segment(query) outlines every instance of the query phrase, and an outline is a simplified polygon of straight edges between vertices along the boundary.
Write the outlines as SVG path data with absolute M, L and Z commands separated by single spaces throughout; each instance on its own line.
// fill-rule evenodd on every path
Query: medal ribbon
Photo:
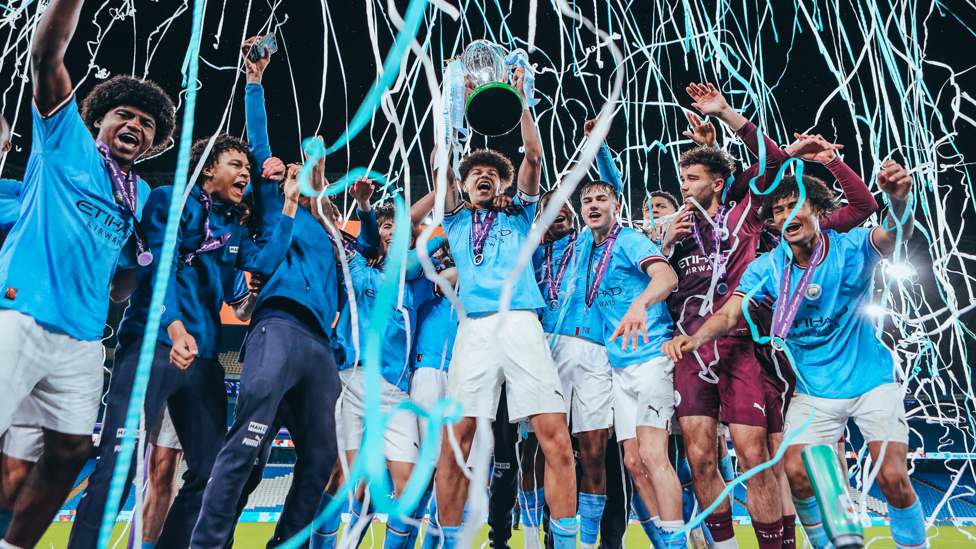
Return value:
M 496 212 L 492 211 L 487 212 L 483 220 L 479 222 L 477 212 L 473 208 L 471 211 L 472 221 L 471 236 L 473 247 L 473 252 L 475 256 L 482 254 L 484 246 L 496 216 Z
M 713 252 L 715 256 L 714 262 L 705 247 L 699 231 L 697 222 L 692 225 L 692 234 L 698 246 L 712 269 L 712 277 L 718 277 L 719 282 L 724 281 L 726 273 L 724 268 L 725 258 L 721 251 L 722 234 L 723 232 L 727 210 L 723 204 L 718 210 L 715 217 L 715 222 L 713 226 Z
M 205 215 L 204 224 L 204 240 L 196 251 L 187 253 L 183 258 L 187 265 L 191 265 L 194 258 L 204 253 L 222 248 L 229 241 L 232 230 L 218 237 L 214 237 L 210 224 L 209 218 L 213 208 L 213 201 L 209 192 L 201 189 L 200 201 Z
M 340 248 L 344 250 L 347 260 L 351 258 L 356 252 L 355 245 L 351 242 L 345 239 L 345 233 L 339 233 L 343 236 L 342 245 L 339 244 L 334 236 L 330 231 L 326 230 L 326 233 L 329 239 L 336 248 Z
M 547 293 L 548 301 L 554 301 L 558 299 L 558 293 L 570 262 L 574 253 L 575 243 L 579 233 L 573 232 L 569 237 L 566 248 L 563 254 L 559 268 L 554 277 L 553 274 L 553 265 L 554 261 L 553 254 L 554 243 L 549 243 L 545 248 L 544 271 L 544 276 L 547 283 Z
M 823 256 L 823 238 L 820 234 L 809 262 L 793 294 L 789 294 L 792 275 L 792 257 L 787 264 L 782 278 L 779 297 L 774 308 L 774 314 L 772 324 L 772 335 L 774 339 L 785 340 L 788 334 L 797 313 L 805 292 L 814 273 Z M 785 295 L 790 295 L 788 300 L 784 299 Z
M 591 307 L 594 302 L 597 295 L 604 276 L 612 256 L 612 251 L 616 239 L 621 230 L 621 226 L 618 224 L 613 227 L 604 244 L 605 247 L 597 264 L 595 272 L 593 272 L 592 262 L 593 250 L 591 250 L 587 275 L 587 285 L 585 301 L 587 307 Z M 591 271 L 593 276 L 592 287 L 590 284 L 590 279 Z
M 123 175 L 120 167 L 107 145 L 96 139 L 96 145 L 104 159 L 108 173 L 115 189 L 114 196 L 116 201 L 126 208 L 132 216 L 136 246 L 138 264 L 144 266 L 149 265 L 152 261 L 152 254 L 149 248 L 148 239 L 142 227 L 137 218 L 136 213 L 138 207 L 137 198 L 137 176 L 134 166 L 127 175 Z

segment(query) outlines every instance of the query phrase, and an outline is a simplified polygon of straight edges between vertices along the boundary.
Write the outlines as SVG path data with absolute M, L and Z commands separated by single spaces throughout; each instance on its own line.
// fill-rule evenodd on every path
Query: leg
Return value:
M 635 514 L 652 545 L 656 549 L 663 549 L 664 542 L 658 529 L 660 522 L 660 513 L 657 506 L 657 499 L 653 486 L 641 460 L 638 440 L 635 436 L 621 442 L 624 454 L 624 464 L 633 481 L 634 490 L 632 502 Z
M 794 444 L 787 448 L 785 456 L 785 471 L 791 487 L 792 499 L 795 506 L 797 517 L 800 521 L 806 535 L 807 541 L 816 549 L 823 549 L 831 545 L 823 525 L 822 517 L 804 466 L 802 458 L 803 444 Z
M 576 488 L 574 464 L 569 433 L 566 424 L 565 414 L 550 413 L 533 416 L 531 422 L 544 455 L 546 468 L 545 477 L 550 489 L 546 499 L 554 519 L 575 517 L 576 507 Z
M 656 427 L 637 426 L 640 459 L 653 488 L 662 522 L 679 522 L 683 524 L 680 481 L 667 458 L 667 431 Z
M 783 510 L 783 549 L 795 549 L 795 530 L 796 512 L 791 495 L 789 482 L 787 478 L 785 467 L 785 456 L 773 466 L 773 473 L 779 486 Z M 769 453 L 772 457 L 778 452 L 783 440 L 783 432 L 770 432 L 768 436 Z
M 45 450 L 40 460 L 28 477 L 14 507 L 14 518 L 4 539 L 13 546 L 26 548 L 35 547 L 60 509 L 90 454 L 93 446 L 91 435 L 72 435 L 44 429 L 44 444 Z
M 406 549 L 410 538 L 411 526 L 404 518 L 408 516 L 412 517 L 415 510 L 415 509 L 404 509 L 401 515 L 397 516 L 392 514 L 388 515 L 384 545 L 384 549 Z M 414 467 L 414 463 L 387 460 L 387 468 L 393 481 L 394 497 L 398 501 Z
M 216 458 L 227 433 L 227 400 L 223 367 L 215 360 L 196 359 L 186 371 L 187 375 L 180 391 L 169 399 L 169 408 L 175 429 L 182 444 L 187 465 L 187 471 L 183 477 L 184 483 L 172 505 L 157 543 L 160 549 L 183 549 L 188 546 L 197 520 L 200 515 L 204 492 L 208 487 Z M 213 539 L 211 547 L 222 548 L 228 536 L 226 532 L 223 536 Z M 232 517 L 238 500 L 237 495 L 228 501 L 226 510 Z M 236 486 L 242 486 L 247 477 L 246 473 Z M 253 454 L 248 466 L 253 465 Z
M 454 451 L 448 439 L 447 429 L 453 429 L 456 438 L 461 450 L 462 458 L 466 460 L 469 454 L 477 425 L 475 417 L 465 417 L 452 426 L 445 426 L 445 433 L 437 468 L 438 472 L 436 483 L 436 496 L 438 501 L 439 523 L 444 527 L 458 527 L 462 524 L 464 502 L 467 500 L 468 482 L 455 458 Z
M 756 532 L 760 549 L 780 549 L 782 545 L 782 507 L 779 482 L 769 468 L 761 471 L 747 480 L 748 496 L 747 506 L 753 521 L 753 527 Z M 767 437 L 765 427 L 741 425 L 732 423 L 729 428 L 735 450 L 743 470 L 747 471 L 769 460 Z
M 489 540 L 493 549 L 509 549 L 508 542 L 512 535 L 513 509 L 517 504 L 518 498 L 519 459 L 518 454 L 519 426 L 509 422 L 506 394 L 503 386 L 495 419 L 492 423 L 492 431 L 494 439 L 493 474 L 490 481 L 488 511 Z M 425 543 L 424 549 L 433 549 Z M 520 517 L 515 515 L 516 525 Z
M 5 535 L 13 515 L 13 509 L 16 499 L 36 462 L 23 460 L 11 457 L 4 453 L 0 458 L 0 496 L 0 539 Z
M 154 446 L 151 451 L 149 462 L 149 489 L 145 497 L 143 508 L 143 542 L 155 544 L 160 534 L 171 505 L 176 495 L 177 487 L 177 475 L 183 454 L 182 450 L 158 446 Z
M 718 422 L 715 418 L 706 416 L 686 416 L 680 418 L 680 422 L 687 462 L 691 472 L 692 484 L 695 496 L 702 510 L 706 509 L 714 502 L 725 487 L 725 483 L 717 468 L 717 457 L 715 449 Z M 705 518 L 704 524 L 717 547 L 736 547 L 732 519 L 731 501 L 726 497 L 709 516 Z
M 624 467 L 619 445 L 614 434 L 608 441 L 605 454 L 605 473 L 607 481 L 607 498 L 600 524 L 600 549 L 621 549 L 626 533 L 630 511 L 629 505 L 631 488 L 630 481 Z
M 607 499 L 606 455 L 608 431 L 604 429 L 582 432 L 577 437 L 579 443 L 581 479 L 580 485 L 579 504 L 581 543 L 582 549 L 593 549 L 596 543 Z

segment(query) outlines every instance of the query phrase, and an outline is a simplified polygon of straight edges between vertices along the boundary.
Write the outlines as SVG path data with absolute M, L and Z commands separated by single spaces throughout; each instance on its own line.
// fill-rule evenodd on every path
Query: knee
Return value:
M 784 466 L 790 485 L 792 492 L 799 497 L 805 497 L 811 490 L 810 484 L 808 479 L 803 461 L 798 452 L 787 453 L 786 461 Z
M 686 449 L 686 454 L 688 463 L 694 477 L 697 478 L 712 476 L 712 472 L 717 475 L 717 470 L 718 466 L 716 453 L 713 446 L 703 447 L 696 445 L 688 445 Z
M 767 461 L 769 456 L 766 445 L 761 444 L 756 445 L 744 445 L 744 448 L 736 448 L 736 454 L 739 461 L 741 470 L 746 471 L 755 467 Z
M 908 495 L 913 492 L 906 470 L 900 467 L 890 465 L 886 463 L 882 465 L 877 477 L 878 485 L 888 500 L 898 500 L 909 499 Z
M 59 434 L 55 445 L 49 445 L 45 439 L 45 450 L 41 458 L 47 467 L 59 474 L 74 476 L 83 467 L 90 455 L 93 447 L 92 437 L 85 435 L 73 435 Z
M 639 455 L 640 459 L 644 464 L 646 470 L 651 471 L 656 470 L 664 466 L 668 462 L 665 448 L 656 448 L 651 445 L 645 445 L 640 446 Z
M 645 475 L 644 467 L 640 456 L 635 452 L 629 452 L 625 454 L 624 460 L 624 464 L 629 473 L 634 477 Z
M 605 469 L 606 445 L 604 440 L 604 444 L 580 444 L 580 454 L 582 466 L 586 470 L 596 470 L 598 467 L 601 472 Z

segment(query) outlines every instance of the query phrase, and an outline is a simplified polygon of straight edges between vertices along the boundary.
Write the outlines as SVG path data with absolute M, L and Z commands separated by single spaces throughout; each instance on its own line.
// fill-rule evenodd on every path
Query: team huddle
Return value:
M 63 58 L 77 24 L 82 0 L 51 0 L 42 17 L 32 47 L 33 129 L 30 160 L 23 181 L 2 180 L 0 227 L 7 232 L 0 258 L 0 431 L 3 435 L 0 548 L 32 548 L 41 540 L 91 455 L 103 388 L 103 333 L 110 301 L 129 303 L 120 327 L 98 443 L 100 456 L 86 483 L 70 533 L 71 549 L 95 548 L 106 509 L 125 501 L 138 471 L 134 458 L 119 502 L 109 500 L 147 325 L 154 312 L 161 316 L 142 414 L 151 453 L 140 528 L 143 548 L 228 548 L 248 497 L 261 480 L 275 434 L 286 426 L 297 449 L 294 479 L 269 548 L 300 534 L 331 506 L 364 441 L 366 418 L 365 341 L 381 329 L 381 412 L 389 415 L 382 438 L 394 501 L 402 496 L 432 425 L 402 407 L 407 400 L 426 410 L 448 397 L 459 404 L 462 418 L 445 426 L 427 489 L 412 512 L 388 516 L 384 544 L 388 549 L 414 548 L 425 516 L 424 549 L 458 545 L 471 491 L 468 457 L 494 451 L 488 522 L 492 547 L 508 548 L 517 496 L 526 548 L 621 548 L 629 516 L 636 515 L 654 548 L 737 548 L 730 500 L 720 494 L 735 475 L 725 437 L 730 437 L 741 472 L 763 465 L 788 442 L 783 459 L 747 478 L 747 507 L 760 549 L 796 548 L 796 519 L 815 549 L 832 548 L 801 453 L 810 444 L 838 445 L 851 418 L 864 434 L 890 514 L 896 547 L 926 547 L 924 516 L 907 474 L 908 431 L 896 358 L 880 339 L 869 313 L 876 266 L 912 236 L 911 177 L 905 167 L 886 159 L 876 179 L 889 207 L 880 226 L 864 226 L 879 207 L 866 185 L 821 135 L 801 135 L 782 148 L 733 108 L 713 84 L 689 84 L 690 108 L 725 125 L 756 159 L 737 175 L 737 160 L 717 145 L 717 126 L 688 111 L 690 146 L 678 157 L 680 199 L 660 190 L 648 193 L 641 219 L 622 219 L 623 180 L 605 143 L 595 159 L 600 178 L 579 185 L 576 203 L 552 204 L 558 181 L 541 190 L 543 147 L 531 109 L 522 110 L 523 158 L 517 170 L 506 154 L 486 148 L 470 152 L 453 168 L 444 149 L 430 152 L 436 189 L 399 212 L 390 202 L 371 203 L 373 182 L 359 179 L 345 191 L 357 204 L 359 235 L 342 232 L 343 212 L 327 197 L 324 159 L 309 166 L 312 195 L 300 193 L 301 163 L 287 164 L 272 154 L 262 79 L 273 55 L 256 37 L 244 43 L 247 140 L 220 133 L 194 142 L 189 165 L 200 173 L 182 197 L 168 185 L 153 190 L 136 175 L 135 163 L 167 147 L 175 128 L 175 106 L 166 91 L 149 81 L 118 75 L 77 100 Z M 226 303 L 247 326 L 237 406 L 229 419 L 221 351 L 221 310 Z M 374 513 L 362 482 L 343 509 L 354 517 L 343 535 L 363 537 Z M 312 548 L 335 548 L 342 525 L 340 512 L 331 512 L 310 532 Z M 545 209 L 559 208 L 527 266 L 517 271 L 519 254 Z M 782 170 L 798 161 L 825 165 L 847 198 L 843 207 L 830 182 Z M 381 326 L 372 326 L 378 295 L 387 277 L 397 278 L 399 291 Z M 173 261 L 162 265 L 172 201 L 182 201 Z M 423 220 L 443 207 L 443 233 L 416 247 Z M 403 237 L 410 240 L 405 265 L 387 269 L 387 254 Z M 474 436 L 480 420 L 493 422 L 493 448 L 479 448 Z M 153 288 L 162 274 L 169 279 L 160 311 L 152 311 Z M 714 504 L 700 526 L 685 525 Z M 175 477 L 182 459 L 187 469 L 177 490 Z M 4 146 L 9 148 L 10 126 L 2 120 Z M 512 84 L 522 94 L 524 68 Z

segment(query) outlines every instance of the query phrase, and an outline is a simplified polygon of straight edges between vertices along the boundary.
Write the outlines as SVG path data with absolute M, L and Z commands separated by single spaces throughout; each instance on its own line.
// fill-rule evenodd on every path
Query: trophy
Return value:
M 486 40 L 476 40 L 467 46 L 461 55 L 460 60 L 466 73 L 478 87 L 470 93 L 465 104 L 465 115 L 469 127 L 475 132 L 490 137 L 500 136 L 509 133 L 519 125 L 524 105 L 523 99 L 515 88 L 506 82 L 510 73 L 510 64 L 506 64 L 507 51 L 502 47 Z

